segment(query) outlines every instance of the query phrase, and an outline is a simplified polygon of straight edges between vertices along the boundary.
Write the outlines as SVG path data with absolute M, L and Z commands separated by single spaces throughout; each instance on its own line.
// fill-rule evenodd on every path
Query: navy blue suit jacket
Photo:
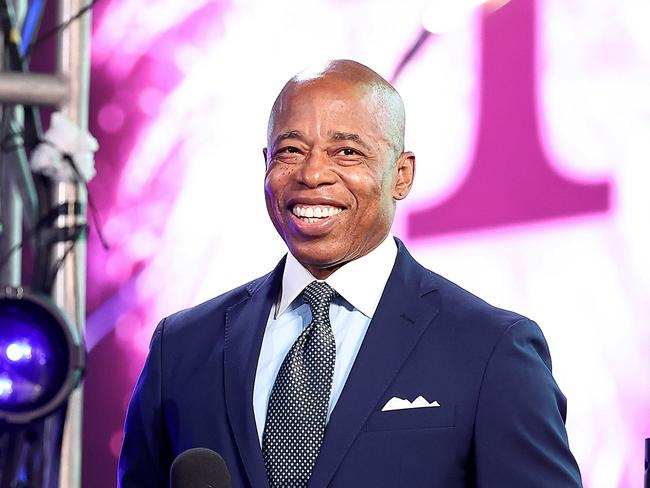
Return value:
M 565 427 L 566 401 L 552 376 L 549 352 L 540 328 L 527 318 L 492 306 L 417 263 L 398 240 L 398 256 L 380 302 L 344 388 L 327 425 L 324 440 L 308 486 L 312 488 L 335 487 L 409 487 L 572 488 L 581 486 L 579 470 L 569 449 Z M 279 291 L 284 261 L 271 273 L 203 304 L 164 319 L 154 333 L 150 352 L 128 409 L 119 473 L 122 488 L 169 486 L 169 467 L 175 456 L 191 447 L 206 447 L 221 454 L 229 467 L 234 487 L 268 487 L 252 406 L 253 388 L 257 361 L 268 315 Z M 381 412 L 382 408 L 392 396 L 412 400 L 421 395 L 441 405 L 437 407 Z

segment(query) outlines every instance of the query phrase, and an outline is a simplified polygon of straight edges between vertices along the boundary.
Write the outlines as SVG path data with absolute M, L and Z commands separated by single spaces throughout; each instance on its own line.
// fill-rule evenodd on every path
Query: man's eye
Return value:
M 339 153 L 345 156 L 352 156 L 359 155 L 359 152 L 351 148 L 344 148 L 340 149 Z
M 287 162 L 288 161 L 293 161 L 302 154 L 300 150 L 293 146 L 282 147 L 277 149 L 273 155 L 273 158 Z

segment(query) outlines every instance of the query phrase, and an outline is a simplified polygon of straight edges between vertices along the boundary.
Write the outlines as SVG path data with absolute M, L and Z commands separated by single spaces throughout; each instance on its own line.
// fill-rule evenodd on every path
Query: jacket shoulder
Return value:
M 398 267 L 405 283 L 417 283 L 417 289 L 427 294 L 435 291 L 437 304 L 442 318 L 445 322 L 460 331 L 465 330 L 470 334 L 479 334 L 500 335 L 512 325 L 519 322 L 529 322 L 527 318 L 520 314 L 494 306 L 448 279 L 426 268 L 413 258 L 401 241 L 397 240 L 398 246 Z
M 487 319 L 496 326 L 500 323 L 509 324 L 527 318 L 518 313 L 495 306 L 458 285 L 450 280 L 430 271 L 438 285 L 438 289 L 444 302 L 459 318 L 468 319 L 478 318 Z
M 165 334 L 175 334 L 188 329 L 195 329 L 201 324 L 211 323 L 213 325 L 219 322 L 229 308 L 247 299 L 263 284 L 272 277 L 275 272 L 275 270 L 261 277 L 244 284 L 206 301 L 189 308 L 179 311 L 167 317 L 163 321 Z
M 499 343 L 507 349 L 507 344 L 514 344 L 521 341 L 534 343 L 536 349 L 550 370 L 551 364 L 547 345 L 542 331 L 536 323 L 525 316 L 518 313 L 495 306 L 482 299 L 449 280 L 433 272 L 429 271 L 437 284 L 436 289 L 439 294 L 440 312 L 439 319 L 452 330 L 459 343 L 464 344 L 465 352 L 475 359 L 483 358 L 486 365 Z

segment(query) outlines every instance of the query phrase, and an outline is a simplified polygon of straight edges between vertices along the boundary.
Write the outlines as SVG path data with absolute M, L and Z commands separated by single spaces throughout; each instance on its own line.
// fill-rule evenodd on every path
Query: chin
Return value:
M 301 243 L 288 243 L 288 246 L 294 256 L 301 264 L 325 268 L 333 266 L 346 261 L 345 251 L 338 246 L 332 246 L 331 244 L 320 242 L 303 242 Z

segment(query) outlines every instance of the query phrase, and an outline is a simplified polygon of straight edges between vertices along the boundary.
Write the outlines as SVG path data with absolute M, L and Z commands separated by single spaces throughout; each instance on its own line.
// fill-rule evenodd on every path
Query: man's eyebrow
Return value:
M 331 139 L 337 141 L 350 141 L 355 142 L 362 146 L 368 150 L 372 149 L 361 139 L 361 137 L 357 134 L 353 133 L 341 132 L 337 131 L 332 134 Z
M 299 138 L 297 139 L 303 138 L 303 134 L 300 131 L 296 130 L 292 130 L 285 132 L 281 133 L 275 138 L 273 142 L 273 146 L 276 146 L 281 142 L 287 139 L 292 138 Z

